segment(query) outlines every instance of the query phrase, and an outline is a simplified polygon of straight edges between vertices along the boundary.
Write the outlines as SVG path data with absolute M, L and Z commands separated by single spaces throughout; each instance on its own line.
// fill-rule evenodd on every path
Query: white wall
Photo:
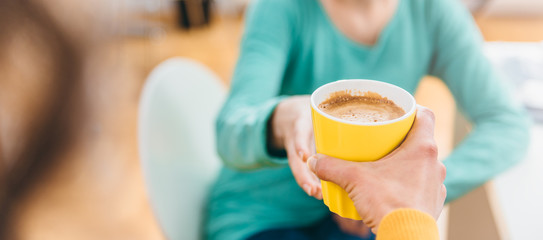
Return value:
M 483 9 L 482 13 L 486 15 L 495 16 L 510 16 L 533 17 L 543 17 L 543 0 L 490 0 L 487 4 Z
M 249 2 L 251 0 L 215 0 L 215 6 L 216 6 L 219 13 L 227 15 L 236 15 L 240 14 Z

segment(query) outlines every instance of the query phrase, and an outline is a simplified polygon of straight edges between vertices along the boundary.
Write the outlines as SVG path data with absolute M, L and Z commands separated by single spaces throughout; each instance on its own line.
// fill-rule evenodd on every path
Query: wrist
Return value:
M 284 101 L 281 101 L 276 107 L 270 117 L 268 121 L 267 128 L 268 137 L 267 138 L 268 145 L 268 149 L 274 152 L 284 150 L 284 135 L 281 130 L 279 121 L 278 112 L 282 105 L 283 105 Z
M 384 201 L 375 209 L 379 209 L 378 211 L 374 211 L 377 213 L 372 220 L 373 226 L 370 227 L 377 229 L 384 218 L 391 213 L 399 209 L 409 208 L 401 204 L 401 200 L 397 201 L 392 200 L 391 202 L 389 198 L 389 201 Z

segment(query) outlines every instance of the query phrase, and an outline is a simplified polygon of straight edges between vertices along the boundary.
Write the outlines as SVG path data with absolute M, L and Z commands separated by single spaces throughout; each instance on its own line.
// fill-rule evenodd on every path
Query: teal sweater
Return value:
M 368 46 L 354 42 L 341 33 L 330 20 L 318 0 L 256 0 L 247 11 L 245 32 L 242 40 L 240 56 L 233 77 L 230 94 L 217 120 L 217 148 L 225 166 L 212 190 L 208 210 L 206 232 L 208 239 L 243 239 L 265 229 L 303 226 L 315 223 L 329 213 L 327 207 L 320 201 L 308 196 L 296 183 L 284 157 L 267 152 L 268 121 L 276 105 L 286 96 L 309 94 L 322 84 L 341 79 L 373 79 L 395 84 L 413 93 L 424 75 L 438 76 L 446 84 L 454 96 L 458 107 L 474 125 L 472 131 L 444 162 L 448 170 L 445 182 L 448 192 L 447 201 L 458 198 L 521 160 L 529 138 L 527 117 L 523 113 L 522 108 L 511 99 L 508 88 L 497 76 L 482 51 L 482 39 L 468 11 L 456 0 L 400 0 L 395 14 L 383 31 L 375 45 Z

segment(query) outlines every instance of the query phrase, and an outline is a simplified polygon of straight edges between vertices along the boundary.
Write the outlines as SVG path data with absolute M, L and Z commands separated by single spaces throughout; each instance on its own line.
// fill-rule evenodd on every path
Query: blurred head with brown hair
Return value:
M 2 0 L 0 4 L 0 80 L 0 239 L 6 239 L 10 233 L 9 218 L 13 215 L 14 204 L 39 178 L 41 174 L 54 165 L 54 159 L 70 135 L 70 126 L 75 94 L 80 72 L 80 58 L 75 46 L 40 5 L 32 1 Z

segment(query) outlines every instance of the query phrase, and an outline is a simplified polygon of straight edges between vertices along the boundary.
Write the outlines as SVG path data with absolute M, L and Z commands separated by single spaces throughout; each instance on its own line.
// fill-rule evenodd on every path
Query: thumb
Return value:
M 310 157 L 307 161 L 309 168 L 322 180 L 333 182 L 345 189 L 348 184 L 356 181 L 356 177 L 361 167 L 359 163 L 343 160 L 320 154 L 317 154 Z

